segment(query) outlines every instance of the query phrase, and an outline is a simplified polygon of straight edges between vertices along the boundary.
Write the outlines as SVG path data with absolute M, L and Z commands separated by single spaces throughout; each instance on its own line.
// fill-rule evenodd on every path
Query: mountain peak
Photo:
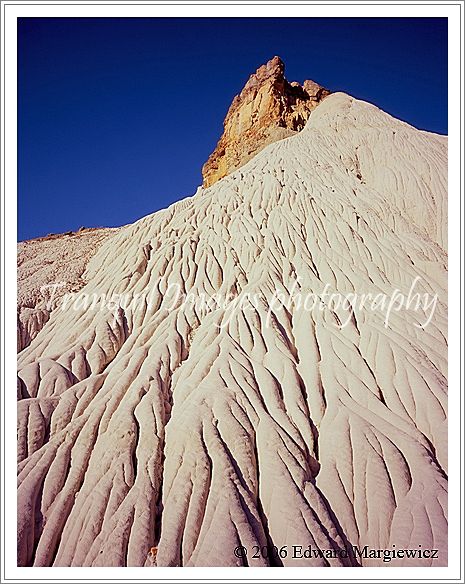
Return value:
M 272 144 L 234 175 L 197 194 L 116 230 L 83 231 L 19 244 L 18 260 L 17 565 L 23 567 L 261 566 L 306 567 L 447 566 L 447 560 L 447 138 L 420 131 L 366 103 L 342 93 L 333 93 L 313 111 L 303 131 L 281 143 Z M 309 115 L 314 85 L 283 82 L 278 63 L 271 61 L 238 96 L 226 120 L 223 162 L 228 173 L 234 154 L 262 147 L 257 128 L 291 131 L 293 115 Z M 257 551 L 271 541 L 290 554 L 236 554 L 238 541 Z M 355 554 L 350 550 L 378 550 L 381 546 L 391 555 Z M 305 553 L 309 542 L 316 542 L 324 557 Z M 424 548 L 437 550 L 430 560 L 417 554 Z M 394 554 L 393 550 L 407 547 L 417 555 Z
M 266 63 L 260 66 L 249 78 L 241 92 L 234 98 L 224 121 L 224 131 L 215 149 L 206 162 L 202 170 L 204 187 L 208 187 L 244 164 L 269 144 L 289 136 L 303 129 L 312 110 L 331 92 L 312 80 L 305 80 L 302 86 L 297 82 L 288 82 L 284 75 L 285 65 L 280 56 L 275 56 Z
M 275 56 L 266 63 L 259 67 L 255 73 L 251 75 L 244 88 L 243 91 L 252 87 L 262 84 L 269 79 L 275 79 L 284 82 L 284 74 L 285 66 L 283 61 L 279 56 Z

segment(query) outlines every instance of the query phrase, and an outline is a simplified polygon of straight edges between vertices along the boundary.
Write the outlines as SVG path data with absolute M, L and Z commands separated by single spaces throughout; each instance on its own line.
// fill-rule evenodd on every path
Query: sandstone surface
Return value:
M 343 93 L 334 93 L 318 105 L 301 131 L 266 147 L 214 185 L 119 230 L 101 242 L 80 276 L 85 283 L 80 292 L 114 301 L 105 306 L 56 310 L 18 356 L 18 564 L 22 566 L 297 566 L 386 565 L 382 559 L 262 557 L 237 558 L 234 547 L 302 545 L 329 551 L 353 545 L 375 548 L 436 548 L 440 554 L 434 559 L 399 558 L 387 565 L 445 565 L 447 561 L 447 138 L 419 130 Z M 292 301 L 284 306 L 274 301 L 277 289 L 287 298 L 321 293 L 328 284 L 330 292 L 391 295 L 396 288 L 407 295 L 415 279 L 422 293 L 437 294 L 437 304 L 429 325 L 424 326 L 429 310 L 393 310 L 387 327 L 379 311 L 362 309 L 351 315 L 341 307 L 327 305 L 321 310 L 302 310 Z M 257 299 L 250 304 L 230 303 L 247 297 Z M 290 113 L 296 128 L 304 121 Z M 219 301 L 203 304 L 201 298 Z
M 284 76 L 284 62 L 276 56 L 262 66 L 250 77 L 242 91 L 234 99 L 224 121 L 224 131 L 215 149 L 203 167 L 203 185 L 208 187 L 244 164 L 269 144 L 294 134 L 303 129 L 311 113 L 322 99 L 328 95 L 329 91 L 313 81 L 307 80 L 301 85 L 296 82 L 289 83 Z

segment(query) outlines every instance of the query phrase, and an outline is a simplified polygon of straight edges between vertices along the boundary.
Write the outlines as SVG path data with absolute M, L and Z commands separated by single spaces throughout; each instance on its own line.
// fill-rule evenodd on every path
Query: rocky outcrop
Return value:
M 303 86 L 296 82 L 289 83 L 284 77 L 284 62 L 276 55 L 252 75 L 239 95 L 235 97 L 224 121 L 224 132 L 215 149 L 203 167 L 203 186 L 208 187 L 244 164 L 267 145 L 289 136 L 303 129 L 311 113 L 322 99 L 328 95 L 329 91 L 313 81 L 309 80 L 304 81 Z
M 212 187 L 125 227 L 103 242 L 86 267 L 81 295 L 100 299 L 96 305 L 53 311 L 44 327 L 18 357 L 18 565 L 23 566 L 345 566 L 447 566 L 447 138 L 414 129 L 366 103 L 342 94 L 332 94 L 314 111 L 302 132 L 267 147 L 247 164 Z M 357 309 L 353 314 L 327 300 L 323 308 L 306 303 L 329 287 L 329 294 L 371 294 L 378 300 L 400 290 L 405 296 L 417 277 L 421 293 L 437 294 L 437 305 L 428 327 L 422 328 L 429 310 L 393 310 L 387 327 L 381 310 Z M 337 551 L 352 545 L 373 550 L 438 549 L 437 558 L 399 557 L 386 564 L 383 558 L 338 556 Z M 325 550 L 325 556 L 293 557 L 293 545 Z M 287 555 L 266 554 L 267 544 L 287 551 Z M 247 558 L 237 557 L 233 550 L 240 545 L 250 550 Z M 254 546 L 266 551 L 257 557 Z

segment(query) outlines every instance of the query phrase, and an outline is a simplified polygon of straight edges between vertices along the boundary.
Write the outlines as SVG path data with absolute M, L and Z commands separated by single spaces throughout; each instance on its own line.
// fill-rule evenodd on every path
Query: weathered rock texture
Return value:
M 105 228 L 91 229 L 84 228 L 75 233 L 53 234 L 43 237 L 18 243 L 17 250 L 17 278 L 18 284 L 17 307 L 17 346 L 18 352 L 27 347 L 48 320 L 52 309 L 66 293 L 79 290 L 86 284 L 82 276 L 89 260 L 106 238 L 112 235 L 118 230 Z
M 203 183 L 205 187 L 210 186 L 247 162 L 267 145 L 294 134 L 303 129 L 311 113 L 322 99 L 331 92 L 310 80 L 306 80 L 302 86 L 296 82 L 289 83 L 284 76 L 284 64 L 280 58 L 276 56 L 256 71 L 249 79 L 240 94 L 235 97 L 224 121 L 224 132 L 215 149 L 203 167 Z
M 216 185 L 122 229 L 102 244 L 86 266 L 83 293 L 109 299 L 126 294 L 125 302 L 56 311 L 19 357 L 18 446 L 18 563 L 22 566 L 220 566 L 446 565 L 447 561 L 447 181 L 447 138 L 412 128 L 364 102 L 336 92 L 322 101 L 300 133 L 271 145 Z M 361 309 L 341 328 L 348 315 L 341 307 L 327 306 L 325 310 L 297 309 L 297 295 L 321 294 L 327 284 L 331 292 L 391 295 L 396 288 L 407 294 L 416 277 L 420 277 L 419 290 L 439 297 L 431 323 L 422 330 L 426 310 L 394 311 L 386 328 L 381 313 Z M 436 559 L 402 558 L 387 564 L 382 559 L 325 557 L 235 557 L 235 546 L 269 545 L 334 550 L 349 544 L 379 549 L 432 547 L 440 551 Z M 276 289 L 296 299 L 285 307 L 272 301 Z M 245 299 L 247 294 L 257 302 L 233 308 L 224 299 Z M 143 299 L 131 305 L 126 297 Z

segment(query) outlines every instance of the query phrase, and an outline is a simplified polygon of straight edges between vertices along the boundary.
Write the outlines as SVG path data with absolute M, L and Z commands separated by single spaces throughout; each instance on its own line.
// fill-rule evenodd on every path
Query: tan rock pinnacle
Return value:
M 284 62 L 276 56 L 263 65 L 251 76 L 242 90 L 234 99 L 224 121 L 224 131 L 215 149 L 203 167 L 203 185 L 208 187 L 244 164 L 267 145 L 296 133 L 304 127 L 311 113 L 322 99 L 328 95 L 329 91 L 313 81 L 307 79 L 302 86 L 296 82 L 289 83 L 284 76 Z

